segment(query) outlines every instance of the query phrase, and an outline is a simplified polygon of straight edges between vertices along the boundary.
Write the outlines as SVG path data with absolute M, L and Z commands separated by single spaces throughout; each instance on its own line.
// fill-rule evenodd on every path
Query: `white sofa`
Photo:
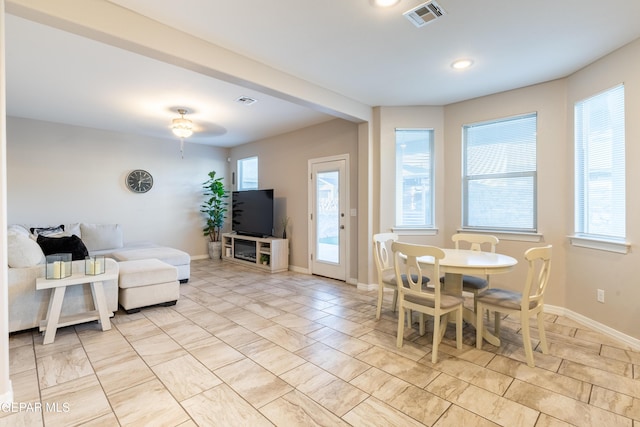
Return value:
M 62 227 L 36 227 L 28 225 L 10 225 L 7 233 L 8 243 L 8 261 L 9 327 L 11 332 L 38 327 L 41 321 L 45 318 L 49 301 L 50 290 L 35 290 L 36 278 L 45 276 L 45 257 L 36 240 L 38 229 L 49 228 L 41 235 L 51 238 L 78 236 L 89 254 L 94 255 L 104 255 L 106 259 L 106 268 L 108 272 L 119 273 L 119 264 L 112 254 L 129 253 L 132 257 L 136 254 L 147 254 L 149 249 L 154 248 L 153 253 L 160 254 L 165 252 L 172 255 L 170 262 L 176 262 L 179 275 L 178 279 L 183 283 L 188 280 L 190 272 L 190 262 L 188 254 L 172 248 L 165 248 L 146 242 L 124 245 L 122 229 L 118 224 L 96 224 L 77 223 L 67 224 Z M 62 316 L 93 309 L 93 300 L 88 285 L 68 287 L 64 300 Z M 109 310 L 115 312 L 118 308 L 118 280 L 104 281 L 105 294 Z M 74 272 L 81 272 L 84 268 L 84 261 L 77 260 L 72 263 Z

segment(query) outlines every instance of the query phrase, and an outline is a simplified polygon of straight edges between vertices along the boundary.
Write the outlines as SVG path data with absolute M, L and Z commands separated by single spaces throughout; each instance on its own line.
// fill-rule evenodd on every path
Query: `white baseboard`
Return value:
M 544 312 L 550 314 L 561 315 L 584 325 L 589 328 L 604 334 L 623 343 L 636 350 L 640 350 L 640 339 L 635 338 L 622 333 L 610 327 L 595 321 L 585 316 L 562 307 L 545 304 L 544 308 Z
M 367 291 L 377 290 L 378 286 L 378 284 L 376 283 L 372 284 L 362 283 L 357 283 L 357 288 L 358 290 Z
M 0 396 L 0 404 L 11 403 L 13 402 L 14 395 L 13 397 L 12 383 L 10 380 L 8 383 L 8 391 L 7 391 L 1 395 Z
M 208 254 L 206 255 L 195 255 L 190 257 L 192 261 L 197 260 L 209 259 L 209 255 Z
M 305 268 L 289 265 L 289 270 L 297 273 L 304 274 L 310 274 L 309 270 Z

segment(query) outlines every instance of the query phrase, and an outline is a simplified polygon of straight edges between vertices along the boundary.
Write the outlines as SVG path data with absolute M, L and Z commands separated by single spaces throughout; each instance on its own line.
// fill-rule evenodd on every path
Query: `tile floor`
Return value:
M 404 348 L 395 347 L 396 316 L 387 302 L 383 307 L 383 319 L 375 321 L 376 292 L 365 292 L 341 282 L 291 272 L 271 275 L 220 262 L 206 260 L 193 262 L 191 282 L 181 285 L 182 297 L 174 307 L 154 307 L 132 315 L 116 313 L 111 331 L 101 332 L 96 322 L 60 329 L 53 344 L 42 346 L 42 336 L 32 330 L 10 336 L 10 370 L 17 407 L 0 410 L 0 426 L 259 426 L 266 425 L 289 426 L 497 426 L 640 426 L 640 353 L 563 317 L 546 315 L 550 355 L 535 352 L 536 368 L 526 366 L 518 323 L 505 320 L 501 348 L 485 344 L 483 351 L 475 350 L 473 327 L 465 327 L 464 349 L 456 351 L 453 324 L 446 332 L 438 364 L 430 364 L 430 332 L 421 338 L 414 328 L 406 332 Z

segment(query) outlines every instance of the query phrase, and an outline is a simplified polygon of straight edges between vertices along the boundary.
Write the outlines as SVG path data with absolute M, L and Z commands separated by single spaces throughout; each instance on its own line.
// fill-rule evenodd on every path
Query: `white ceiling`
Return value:
M 437 0 L 447 15 L 419 29 L 414 26 L 401 14 L 423 2 L 414 0 L 404 0 L 390 9 L 373 8 L 368 0 L 326 0 L 311 2 L 296 0 L 261 1 L 189 0 L 177 3 L 169 0 L 111 0 L 111 2 L 369 106 L 442 105 L 564 77 L 640 36 L 640 0 L 540 0 L 536 2 L 512 0 Z M 9 115 L 163 138 L 173 138 L 168 128 L 177 107 L 188 107 L 197 132 L 189 141 L 220 146 L 231 146 L 287 132 L 331 119 L 328 115 L 281 99 L 221 81 L 124 50 L 10 15 L 6 19 L 7 110 Z M 474 59 L 473 67 L 465 71 L 454 71 L 449 64 L 462 57 Z M 242 95 L 259 100 L 249 107 L 233 101 Z

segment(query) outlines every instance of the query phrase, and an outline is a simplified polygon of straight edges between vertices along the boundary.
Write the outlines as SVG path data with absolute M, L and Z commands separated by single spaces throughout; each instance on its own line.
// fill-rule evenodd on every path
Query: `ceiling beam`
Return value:
M 358 123 L 370 121 L 372 112 L 371 107 L 314 84 L 171 27 L 104 0 L 6 0 L 6 12 L 17 16 L 114 46 L 227 82 L 248 88 L 340 118 Z

